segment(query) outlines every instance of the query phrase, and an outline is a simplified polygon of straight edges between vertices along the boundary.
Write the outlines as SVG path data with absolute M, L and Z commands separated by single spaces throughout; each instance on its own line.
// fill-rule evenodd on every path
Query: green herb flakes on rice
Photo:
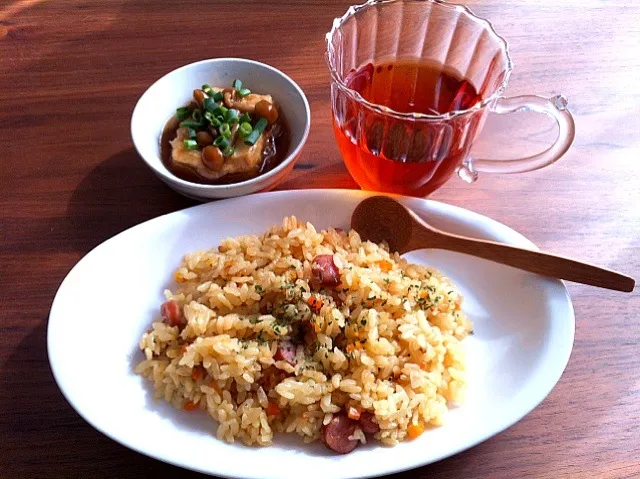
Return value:
M 291 217 L 261 235 L 225 239 L 217 249 L 187 254 L 174 276 L 180 287 L 173 293 L 167 290 L 161 317 L 142 338 L 139 345 L 146 357 L 135 370 L 153 382 L 157 396 L 181 409 L 204 409 L 218 424 L 217 437 L 229 442 L 239 439 L 248 444 L 271 445 L 275 432 L 296 432 L 306 443 L 322 439 L 329 448 L 344 454 L 372 437 L 389 446 L 419 435 L 424 429 L 442 424 L 448 405 L 462 401 L 465 387 L 465 367 L 461 341 L 471 332 L 471 324 L 461 310 L 462 297 L 448 279 L 432 268 L 411 264 L 381 246 L 362 241 L 357 233 L 331 229 L 320 231 Z

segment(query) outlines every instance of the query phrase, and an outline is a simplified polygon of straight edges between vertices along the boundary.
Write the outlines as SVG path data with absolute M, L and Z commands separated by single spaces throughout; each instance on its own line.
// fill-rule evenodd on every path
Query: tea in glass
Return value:
M 515 173 L 538 169 L 553 163 L 567 151 L 573 141 L 575 128 L 564 97 L 545 98 L 531 95 L 509 98 L 502 97 L 512 68 L 506 41 L 497 34 L 490 23 L 474 15 L 465 7 L 434 0 L 370 0 L 365 4 L 351 7 L 344 16 L 335 20 L 332 30 L 327 34 L 327 60 L 331 75 L 331 94 L 334 132 L 347 169 L 363 189 L 420 196 L 427 195 L 441 186 L 455 173 L 468 182 L 475 180 L 479 171 Z M 555 119 L 558 126 L 558 139 L 547 150 L 529 157 L 505 161 L 470 158 L 470 150 L 489 113 L 505 114 L 523 109 L 543 113 Z

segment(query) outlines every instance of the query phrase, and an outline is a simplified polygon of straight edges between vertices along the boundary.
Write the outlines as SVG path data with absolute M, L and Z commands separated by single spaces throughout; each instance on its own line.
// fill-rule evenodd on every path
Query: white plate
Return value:
M 53 373 L 63 394 L 80 415 L 101 432 L 128 447 L 158 459 L 190 469 L 226 477 L 295 479 L 312 471 L 321 471 L 324 478 L 348 478 L 380 475 L 416 467 L 445 458 L 473 446 L 514 424 L 541 402 L 558 381 L 568 361 L 573 342 L 575 322 L 571 301 L 563 283 L 463 255 L 429 250 L 411 253 L 411 260 L 432 264 L 450 277 L 466 297 L 463 306 L 474 323 L 475 334 L 464 341 L 468 354 L 468 392 L 465 404 L 449 413 L 446 425 L 392 448 L 369 444 L 347 455 L 334 455 L 321 444 L 304 445 L 294 437 L 278 437 L 274 446 L 267 448 L 251 448 L 238 444 L 229 445 L 216 439 L 214 424 L 203 413 L 178 411 L 163 402 L 153 402 L 150 384 L 132 372 L 135 364 L 143 358 L 136 345 L 142 333 L 148 328 L 163 298 L 162 290 L 171 284 L 172 273 L 186 252 L 216 246 L 223 237 L 260 232 L 289 214 L 313 223 L 317 227 L 348 227 L 352 210 L 369 193 L 343 190 L 310 190 L 261 194 L 197 206 L 148 221 L 122 233 L 100 245 L 77 264 L 62 283 L 53 304 L 48 325 L 48 353 Z M 403 201 L 442 230 L 534 248 L 531 242 L 508 227 L 466 210 L 427 200 L 404 197 Z

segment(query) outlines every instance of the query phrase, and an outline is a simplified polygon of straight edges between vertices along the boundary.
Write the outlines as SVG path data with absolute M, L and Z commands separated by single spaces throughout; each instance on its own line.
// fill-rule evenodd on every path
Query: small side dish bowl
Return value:
M 252 60 L 236 58 L 220 58 L 205 60 L 183 66 L 165 75 L 149 87 L 138 101 L 133 111 L 131 122 L 131 134 L 135 148 L 144 161 L 159 178 L 174 190 L 186 196 L 203 201 L 245 195 L 274 188 L 292 169 L 308 136 L 310 125 L 310 109 L 305 95 L 299 86 L 288 76 L 271 66 Z M 205 85 L 231 85 L 234 79 L 241 79 L 248 88 L 272 95 L 287 120 L 290 133 L 289 147 L 286 155 L 276 167 L 245 181 L 227 184 L 207 184 L 191 182 L 178 177 L 171 172 L 162 161 L 160 140 L 166 123 L 176 113 L 176 109 L 188 104 L 192 98 L 193 90 Z

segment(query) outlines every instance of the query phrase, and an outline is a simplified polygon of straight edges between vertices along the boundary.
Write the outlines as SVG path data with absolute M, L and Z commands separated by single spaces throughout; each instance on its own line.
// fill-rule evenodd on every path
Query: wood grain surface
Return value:
M 129 134 L 130 114 L 137 99 L 156 78 L 181 65 L 209 57 L 236 56 L 261 60 L 286 72 L 305 90 L 312 108 L 312 130 L 298 166 L 280 188 L 355 188 L 342 163 L 330 128 L 329 77 L 323 58 L 325 33 L 334 17 L 344 13 L 349 3 L 312 1 L 228 1 L 20 0 L 0 3 L 0 405 L 0 478 L 68 478 L 158 477 L 162 472 L 176 478 L 198 476 L 132 452 L 91 428 L 70 408 L 53 381 L 46 354 L 46 323 L 52 299 L 65 274 L 88 251 L 116 233 L 148 219 L 194 204 L 160 183 L 134 152 Z M 576 141 L 567 155 L 551 168 L 514 176 L 483 175 L 473 186 L 453 178 L 432 198 L 477 211 L 515 228 L 546 250 L 640 276 L 640 3 L 615 0 L 479 0 L 467 2 L 477 13 L 490 19 L 509 41 L 516 66 L 507 94 L 566 94 L 577 123 Z M 630 295 L 569 284 L 577 319 L 575 349 L 561 381 L 540 406 L 513 427 L 478 446 L 444 461 L 393 477 L 402 478 L 625 478 L 640 477 L 640 300 L 637 290 Z M 474 152 L 478 156 L 509 158 L 540 150 L 554 138 L 551 123 L 523 113 L 490 121 Z M 114 327 L 126 327 L 127 318 L 114 308 Z M 225 23 L 237 17 L 239 27 Z

